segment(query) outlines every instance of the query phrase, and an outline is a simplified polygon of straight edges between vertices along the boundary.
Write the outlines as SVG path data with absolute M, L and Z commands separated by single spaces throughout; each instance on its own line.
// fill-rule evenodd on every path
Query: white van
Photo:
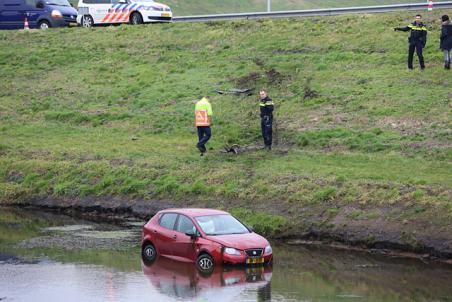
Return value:
M 85 27 L 92 27 L 93 25 L 127 23 L 134 24 L 138 24 L 154 22 L 171 22 L 172 18 L 172 12 L 169 6 L 149 0 L 79 0 L 78 9 L 77 23 Z

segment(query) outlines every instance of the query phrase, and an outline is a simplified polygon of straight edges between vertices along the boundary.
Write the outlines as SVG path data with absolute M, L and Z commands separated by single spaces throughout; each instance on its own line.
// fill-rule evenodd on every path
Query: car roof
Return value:
M 172 208 L 170 209 L 166 209 L 159 212 L 160 213 L 165 213 L 169 212 L 183 214 L 192 217 L 210 215 L 222 215 L 226 214 L 229 215 L 229 213 L 220 210 L 204 208 Z

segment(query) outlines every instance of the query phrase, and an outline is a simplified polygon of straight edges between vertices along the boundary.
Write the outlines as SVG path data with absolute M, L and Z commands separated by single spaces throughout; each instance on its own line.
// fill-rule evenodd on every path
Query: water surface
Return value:
M 443 264 L 427 263 L 412 259 L 389 258 L 382 256 L 338 250 L 317 246 L 291 246 L 274 243 L 275 261 L 273 267 L 238 268 L 234 267 L 218 267 L 209 275 L 201 274 L 193 264 L 176 262 L 162 258 L 151 264 L 146 264 L 141 261 L 139 243 L 143 221 L 125 220 L 115 224 L 96 222 L 38 211 L 0 208 L 0 301 L 212 301 L 216 302 L 227 301 L 452 301 L 452 266 Z

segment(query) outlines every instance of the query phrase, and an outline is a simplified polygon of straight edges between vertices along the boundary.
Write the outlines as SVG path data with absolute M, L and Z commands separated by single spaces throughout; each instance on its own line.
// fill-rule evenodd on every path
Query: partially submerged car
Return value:
M 212 270 L 215 264 L 259 264 L 270 263 L 273 257 L 272 248 L 267 240 L 253 231 L 227 212 L 210 209 L 169 209 L 158 212 L 143 228 L 142 241 L 142 254 L 144 261 L 152 262 L 158 255 L 176 260 L 187 262 L 196 262 L 199 269 L 206 271 Z
M 85 27 L 91 27 L 94 25 L 105 25 L 125 23 L 138 24 L 156 22 L 171 22 L 172 18 L 172 12 L 169 6 L 150 0 L 79 0 L 78 7 L 78 14 L 77 23 Z

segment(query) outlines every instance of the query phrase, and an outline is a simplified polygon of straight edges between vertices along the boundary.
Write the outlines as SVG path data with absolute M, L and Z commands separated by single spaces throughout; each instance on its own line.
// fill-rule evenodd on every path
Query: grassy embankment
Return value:
M 34 197 L 43 198 L 50 196 L 57 198 L 118 196 L 125 199 L 171 199 L 181 206 L 195 204 L 231 209 L 239 216 L 250 219 L 249 211 L 264 212 L 252 223 L 267 234 L 283 229 L 286 234 L 295 234 L 314 227 L 324 230 L 347 230 L 348 226 L 400 226 L 406 228 L 403 241 L 416 245 L 418 232 L 450 232 L 452 215 L 451 188 L 451 74 L 443 70 L 437 42 L 441 10 L 424 16 L 432 30 L 426 52 L 427 68 L 425 72 L 406 70 L 406 34 L 392 32 L 392 27 L 409 23 L 412 13 L 236 22 L 126 26 L 87 30 L 78 28 L 43 31 L 4 31 L 0 33 L 0 203 L 22 202 Z M 216 96 L 213 90 L 239 87 L 267 87 L 277 104 L 275 138 L 279 144 L 271 153 L 256 151 L 234 156 L 221 153 L 223 146 L 234 143 L 245 145 L 261 144 L 257 97 Z M 195 148 L 196 136 L 193 124 L 193 100 L 204 94 L 211 94 L 215 118 L 208 156 L 200 157 Z M 307 89 L 318 93 L 304 98 Z M 369 241 L 378 240 L 370 231 Z
M 198 0 L 160 0 L 156 2 L 161 2 L 169 5 L 173 10 L 176 16 L 187 15 L 213 14 L 224 13 L 253 12 L 261 12 L 267 10 L 267 0 L 231 0 L 227 1 L 217 0 L 206 1 Z M 343 1 L 331 0 L 320 1 L 314 0 L 272 0 L 271 11 L 299 10 L 308 9 L 329 8 L 344 7 L 361 6 L 384 5 L 406 3 L 411 3 L 414 1 L 406 0 L 341 0 Z
M 156 2 L 161 2 L 170 6 L 176 16 L 229 13 L 250 12 L 261 12 L 267 10 L 267 0 L 231 0 L 227 1 L 221 0 L 211 0 L 207 1 L 201 0 L 160 0 Z M 407 3 L 414 2 L 410 0 L 341 0 L 343 1 L 331 0 L 320 1 L 314 0 L 272 0 L 272 11 L 297 10 L 307 9 L 328 8 L 343 7 L 362 6 L 383 5 Z M 78 6 L 78 0 L 69 0 L 74 6 Z

